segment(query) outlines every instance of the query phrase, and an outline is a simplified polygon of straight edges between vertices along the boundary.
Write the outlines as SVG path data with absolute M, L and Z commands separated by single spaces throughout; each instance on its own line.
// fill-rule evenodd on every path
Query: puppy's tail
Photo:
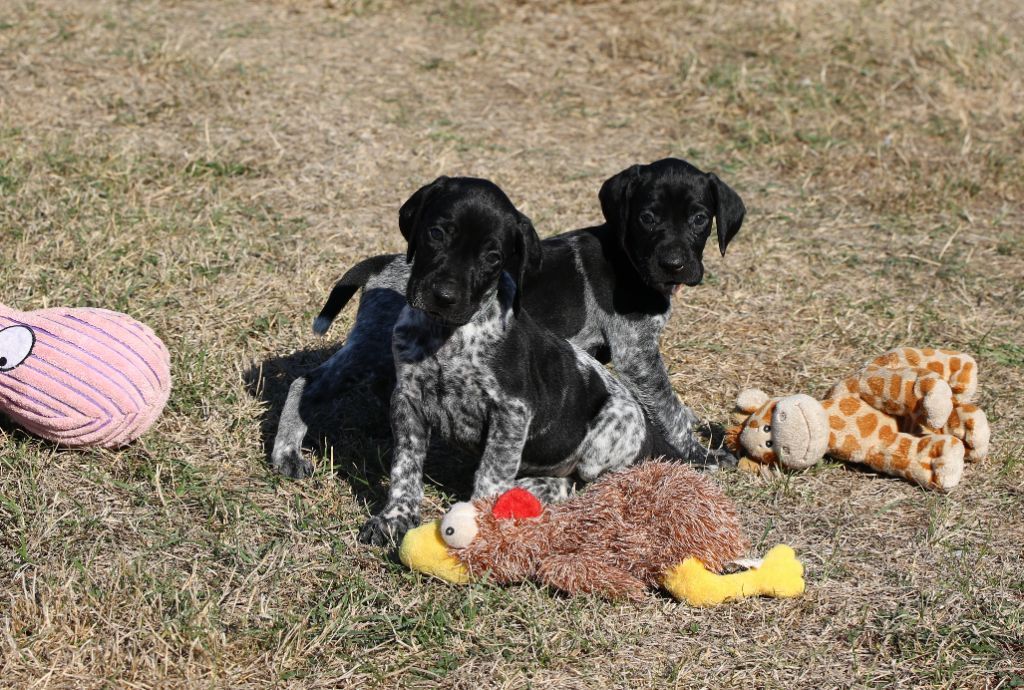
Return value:
M 313 332 L 317 335 L 324 335 L 330 327 L 336 317 L 355 293 L 366 284 L 366 282 L 382 270 L 396 258 L 395 254 L 373 256 L 360 262 L 351 268 L 336 282 L 319 314 L 314 321 Z

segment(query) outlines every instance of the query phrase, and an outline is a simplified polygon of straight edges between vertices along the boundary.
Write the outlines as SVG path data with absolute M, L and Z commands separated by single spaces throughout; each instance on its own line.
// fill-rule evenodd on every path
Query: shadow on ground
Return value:
M 389 385 L 366 385 L 351 388 L 329 403 L 302 410 L 302 416 L 309 427 L 303 447 L 317 469 L 329 464 L 337 476 L 348 482 L 357 498 L 373 513 L 382 508 L 387 495 L 387 485 L 393 444 L 388 417 Z M 266 404 L 261 421 L 261 436 L 268 468 L 278 423 L 290 385 L 299 376 L 307 374 L 329 358 L 339 345 L 301 349 L 286 355 L 270 357 L 245 371 L 244 380 L 247 393 Z M 433 442 L 425 466 L 425 482 L 457 500 L 469 499 L 476 460 L 452 449 L 440 442 Z

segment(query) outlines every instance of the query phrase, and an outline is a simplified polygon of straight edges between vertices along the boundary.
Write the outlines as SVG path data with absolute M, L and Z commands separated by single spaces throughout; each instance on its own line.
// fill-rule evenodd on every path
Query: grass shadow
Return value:
M 388 415 L 391 384 L 387 383 L 357 386 L 341 393 L 336 399 L 317 405 L 305 406 L 301 413 L 308 426 L 304 448 L 313 452 L 312 460 L 317 469 L 329 465 L 334 474 L 349 483 L 355 495 L 373 513 L 382 508 L 386 497 L 393 442 Z M 307 374 L 328 359 L 338 349 L 336 345 L 296 350 L 290 354 L 270 357 L 246 370 L 242 378 L 248 394 L 266 403 L 260 425 L 260 433 L 268 466 L 279 421 L 290 386 L 297 377 Z M 467 499 L 472 492 L 472 480 L 477 460 L 436 440 L 430 446 L 424 468 L 425 483 L 454 499 Z

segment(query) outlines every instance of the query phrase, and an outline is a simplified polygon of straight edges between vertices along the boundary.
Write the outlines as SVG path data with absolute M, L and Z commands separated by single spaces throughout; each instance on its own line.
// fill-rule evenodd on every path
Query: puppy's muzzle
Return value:
M 453 306 L 458 300 L 458 292 L 456 287 L 453 283 L 445 282 L 433 286 L 429 291 L 431 304 L 439 310 L 447 309 Z
M 699 284 L 703 276 L 703 271 L 698 261 L 681 252 L 668 252 L 658 257 L 657 264 L 663 278 L 663 282 L 674 287 L 682 284 L 693 287 Z
M 463 298 L 458 285 L 454 281 L 444 280 L 436 282 L 429 280 L 423 280 L 416 285 L 415 289 L 409 289 L 409 301 L 410 305 L 425 312 L 436 320 L 451 325 L 461 325 L 467 322 L 472 314 L 470 309 Z

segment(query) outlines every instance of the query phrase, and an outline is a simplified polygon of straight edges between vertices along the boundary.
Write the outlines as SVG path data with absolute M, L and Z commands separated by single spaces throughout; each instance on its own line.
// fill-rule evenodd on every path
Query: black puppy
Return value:
M 622 379 L 634 390 L 649 417 L 674 445 L 693 461 L 732 464 L 736 461 L 726 450 L 707 450 L 693 432 L 699 423 L 693 412 L 676 398 L 659 351 L 660 338 L 670 312 L 671 300 L 681 285 L 696 285 L 703 276 L 702 254 L 714 221 L 722 254 L 743 223 L 745 209 L 740 197 L 714 174 L 701 171 L 681 159 L 664 159 L 648 165 L 634 165 L 604 182 L 599 195 L 606 223 L 543 240 L 541 266 L 528 269 L 522 299 L 535 321 L 604 362 L 611 362 Z M 394 367 L 390 352 L 391 332 L 402 308 L 409 269 L 403 256 L 376 256 L 355 266 L 337 283 L 313 328 L 323 334 L 339 311 L 360 287 L 365 287 L 354 325 L 344 346 L 319 368 L 293 382 L 282 414 L 270 461 L 277 470 L 292 477 L 307 476 L 313 467 L 300 453 L 310 409 L 348 387 L 380 380 L 388 387 L 394 384 Z M 443 186 L 445 177 L 433 183 Z
M 546 502 L 567 496 L 572 480 L 591 481 L 604 472 L 623 468 L 650 454 L 680 457 L 646 422 L 642 407 L 629 390 L 592 357 L 533 321 L 520 302 L 521 289 L 541 259 L 540 243 L 532 224 L 491 181 L 470 178 L 450 178 L 418 190 L 400 210 L 400 227 L 408 242 L 407 260 L 413 262 L 406 292 L 409 304 L 399 315 L 392 340 L 397 382 L 390 404 L 395 447 L 387 505 L 362 528 L 359 537 L 364 543 L 384 544 L 418 523 L 423 490 L 423 465 L 431 432 L 481 458 L 474 480 L 473 498 L 499 494 L 518 482 Z

